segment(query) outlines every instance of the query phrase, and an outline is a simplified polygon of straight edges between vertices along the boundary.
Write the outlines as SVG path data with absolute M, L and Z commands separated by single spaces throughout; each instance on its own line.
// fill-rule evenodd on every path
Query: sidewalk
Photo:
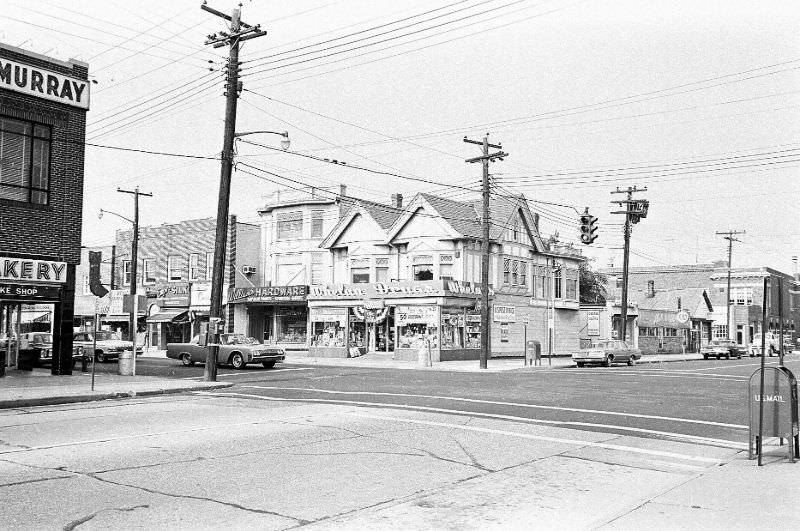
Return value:
M 394 360 L 391 353 L 370 353 L 354 358 L 323 358 L 307 356 L 307 351 L 286 352 L 286 363 L 326 366 L 379 368 L 432 370 L 462 372 L 500 372 L 514 370 L 536 370 L 561 369 L 569 367 L 576 367 L 570 356 L 555 356 L 549 359 L 545 357 L 540 360 L 540 365 L 525 365 L 524 358 L 492 358 L 488 360 L 487 369 L 480 369 L 478 360 L 436 362 L 430 367 L 421 367 L 415 362 Z M 685 354 L 670 354 L 644 355 L 636 364 L 662 363 L 684 361 L 703 360 L 702 355 L 693 353 Z
M 37 368 L 30 371 L 7 370 L 5 377 L 0 378 L 0 409 L 62 404 L 141 396 L 147 396 L 231 387 L 233 382 L 208 382 L 189 380 L 170 379 L 150 376 L 123 376 L 108 373 L 96 374 L 94 390 L 91 389 L 91 374 L 77 371 L 70 376 L 52 376 L 49 368 Z

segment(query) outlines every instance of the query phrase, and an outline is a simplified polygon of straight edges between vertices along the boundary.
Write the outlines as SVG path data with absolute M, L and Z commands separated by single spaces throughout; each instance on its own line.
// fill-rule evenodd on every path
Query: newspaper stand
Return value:
M 798 395 L 796 378 L 790 370 L 784 367 L 767 367 L 757 369 L 750 377 L 748 386 L 749 424 L 748 457 L 752 459 L 756 458 L 760 448 L 763 455 L 763 439 L 769 437 L 778 438 L 781 446 L 786 438 L 790 463 L 796 458 L 800 458 L 800 444 L 798 424 Z M 761 390 L 761 374 L 762 370 L 764 379 L 763 394 Z M 763 401 L 763 422 L 760 422 L 760 412 Z

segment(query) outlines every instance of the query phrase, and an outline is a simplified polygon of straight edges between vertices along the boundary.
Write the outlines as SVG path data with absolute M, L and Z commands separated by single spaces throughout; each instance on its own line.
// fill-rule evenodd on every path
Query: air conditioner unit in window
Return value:
M 248 275 L 255 274 L 256 272 L 256 267 L 246 265 L 242 267 L 242 270 L 243 274 Z

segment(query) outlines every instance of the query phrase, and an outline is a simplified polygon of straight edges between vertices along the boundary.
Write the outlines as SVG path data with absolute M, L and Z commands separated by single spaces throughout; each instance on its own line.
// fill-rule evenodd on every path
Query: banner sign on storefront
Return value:
M 342 299 L 375 299 L 379 300 L 395 298 L 428 297 L 459 296 L 477 297 L 481 295 L 481 285 L 466 282 L 434 280 L 435 281 L 402 281 L 383 283 L 342 284 L 330 285 L 310 286 L 309 297 L 313 299 L 323 300 Z M 490 287 L 489 294 L 494 296 L 494 292 Z
M 0 299 L 45 299 L 58 300 L 61 290 L 60 286 L 33 284 L 20 284 L 0 283 Z
M 503 322 L 507 323 L 512 322 L 516 322 L 516 307 L 512 306 L 505 306 L 493 305 L 493 322 Z
M 309 308 L 310 321 L 313 323 L 320 322 L 335 322 L 344 326 L 347 318 L 347 308 Z
M 190 300 L 190 287 L 189 283 L 176 283 L 172 284 L 163 284 L 156 287 L 155 293 L 148 289 L 148 297 L 152 297 L 153 293 L 158 300 L 158 305 L 163 308 L 188 308 Z
M 20 63 L 0 58 L 0 87 L 35 97 L 57 102 L 83 109 L 89 109 L 89 82 L 41 68 Z
M 600 311 L 589 311 L 587 315 L 587 334 L 591 336 L 596 336 L 600 335 Z
M 294 286 L 267 286 L 255 288 L 234 288 L 228 290 L 228 303 L 265 302 L 305 301 L 307 299 L 309 287 L 305 285 L 296 285 Z
M 19 258 L 0 257 L 0 280 L 13 281 L 28 281 L 58 283 L 62 284 L 66 282 L 66 263 L 54 261 Z
M 439 327 L 439 317 L 438 306 L 398 306 L 395 315 L 395 321 L 398 326 L 404 326 L 410 324 L 425 324 L 434 327 Z

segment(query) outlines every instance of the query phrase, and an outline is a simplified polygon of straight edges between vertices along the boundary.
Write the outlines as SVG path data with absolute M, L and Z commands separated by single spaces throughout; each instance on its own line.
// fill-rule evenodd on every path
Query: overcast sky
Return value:
M 633 229 L 632 265 L 684 264 L 726 259 L 727 243 L 716 231 L 747 231 L 734 246 L 733 266 L 770 266 L 791 273 L 791 257 L 800 253 L 800 36 L 800 3 L 793 1 L 572 0 L 420 1 L 329 1 L 264 2 L 244 0 L 242 20 L 267 30 L 269 35 L 246 42 L 241 51 L 243 92 L 239 102 L 237 131 L 289 130 L 293 153 L 240 143 L 230 209 L 244 221 L 256 221 L 266 197 L 279 187 L 348 185 L 348 194 L 382 202 L 398 191 L 410 199 L 417 190 L 466 199 L 479 192 L 480 166 L 463 162 L 479 154 L 479 147 L 462 142 L 465 135 L 478 139 L 485 133 L 511 155 L 491 166 L 496 194 L 524 193 L 542 217 L 542 235 L 578 242 L 578 214 L 587 207 L 600 221 L 599 239 L 591 246 L 577 245 L 600 266 L 622 264 L 622 216 L 612 214 L 615 188 L 646 187 L 651 214 Z M 115 190 L 137 186 L 154 197 L 141 199 L 141 224 L 151 225 L 216 215 L 220 161 L 182 156 L 216 157 L 222 149 L 224 107 L 222 67 L 228 50 L 203 45 L 208 34 L 226 30 L 224 21 L 200 9 L 201 1 L 1 1 L 0 41 L 63 59 L 74 57 L 88 62 L 93 84 L 87 130 L 83 243 L 93 245 L 112 242 L 114 230 L 129 227 L 122 219 L 96 217 L 99 207 L 132 217 L 132 198 Z M 317 161 L 298 154 L 327 158 L 397 175 L 390 176 Z M 280 145 L 277 136 L 255 135 L 246 138 L 274 149 Z M 237 3 L 226 0 L 209 0 L 209 5 L 228 14 Z M 107 146 L 173 154 L 159 155 L 111 149 Z

